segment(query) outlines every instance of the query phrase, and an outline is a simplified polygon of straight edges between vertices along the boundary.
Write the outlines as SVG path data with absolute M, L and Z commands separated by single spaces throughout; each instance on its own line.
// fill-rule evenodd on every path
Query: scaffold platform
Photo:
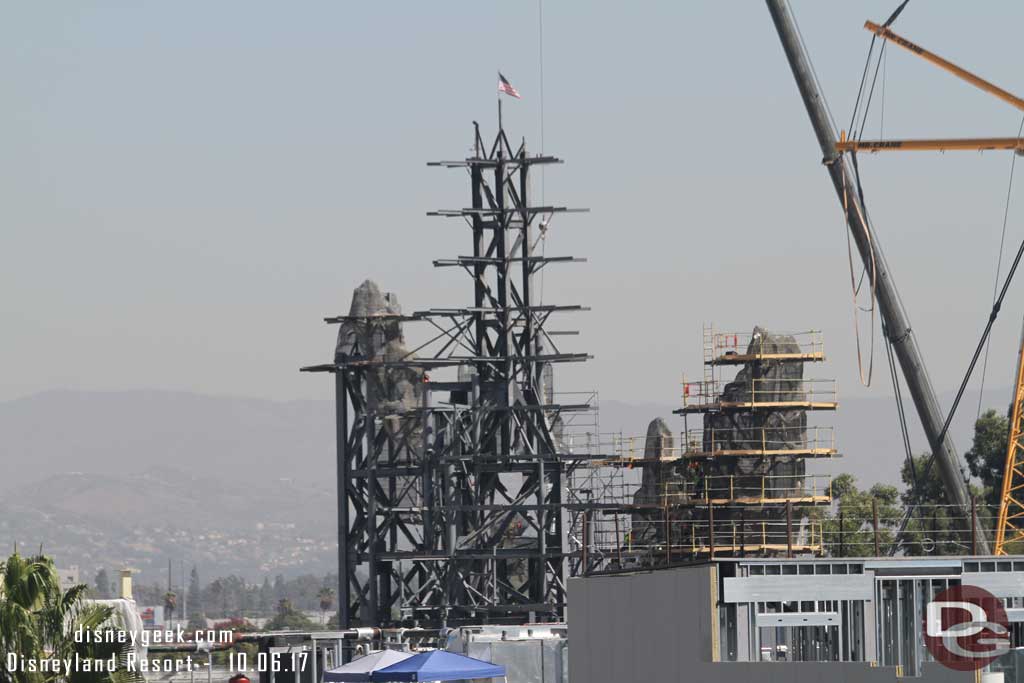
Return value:
M 795 340 L 796 348 L 786 351 L 780 351 L 764 344 L 763 339 L 750 333 L 724 332 L 715 332 L 712 326 L 706 325 L 704 329 L 704 363 L 711 366 L 732 365 L 740 365 L 757 362 L 773 361 L 788 362 L 823 362 L 825 358 L 823 338 L 820 331 L 811 331 L 788 333 Z

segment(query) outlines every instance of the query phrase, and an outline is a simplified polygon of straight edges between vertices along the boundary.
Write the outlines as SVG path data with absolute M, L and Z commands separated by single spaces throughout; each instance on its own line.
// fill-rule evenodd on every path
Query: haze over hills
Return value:
M 34 481 L 45 475 L 73 472 L 110 475 L 144 472 L 159 464 L 199 476 L 216 478 L 239 485 L 263 483 L 284 477 L 311 482 L 334 478 L 334 444 L 333 405 L 328 401 L 278 401 L 232 397 L 215 397 L 184 392 L 152 391 L 102 392 L 52 391 L 0 403 L 0 432 L 3 436 L 4 465 L 1 489 Z
M 206 577 L 234 573 L 253 579 L 275 574 L 322 573 L 336 569 L 333 404 L 329 401 L 279 401 L 158 391 L 98 392 L 53 391 L 0 403 L 0 547 L 9 548 L 15 540 L 29 548 L 41 544 L 64 565 L 78 564 L 87 580 L 99 565 L 115 568 L 126 563 L 141 570 L 143 581 L 157 580 L 169 556 L 196 563 Z M 899 483 L 899 469 L 904 457 L 894 404 L 891 396 L 843 399 L 837 415 L 812 417 L 812 423 L 835 425 L 842 460 L 814 462 L 811 472 L 852 473 L 863 488 L 875 482 Z M 661 415 L 676 432 L 683 421 L 670 413 L 673 407 L 605 400 L 601 403 L 600 430 L 642 436 L 650 420 Z M 951 429 L 960 454 L 969 448 L 978 395 L 967 393 Z M 998 388 L 986 391 L 984 406 L 1005 410 L 1010 390 Z M 927 449 L 915 415 L 909 414 L 916 453 Z

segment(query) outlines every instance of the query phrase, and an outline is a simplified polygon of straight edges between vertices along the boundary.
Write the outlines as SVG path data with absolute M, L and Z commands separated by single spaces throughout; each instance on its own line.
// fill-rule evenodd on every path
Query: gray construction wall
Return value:
M 718 627 L 712 617 L 712 600 L 717 597 L 715 566 L 704 565 L 622 574 L 571 578 L 568 585 L 569 683 L 631 683 L 635 681 L 722 683 L 744 683 L 751 680 L 769 683 L 880 683 L 901 680 L 934 683 L 969 683 L 975 680 L 974 674 L 957 672 L 938 665 L 926 665 L 922 677 L 897 679 L 894 668 L 871 667 L 861 663 L 820 663 L 774 662 L 735 663 L 713 661 L 713 630 Z
M 694 662 L 712 662 L 711 565 L 682 570 L 665 570 L 643 573 L 570 579 L 568 616 L 569 634 L 569 665 L 570 683 L 588 683 L 671 680 L 675 673 L 691 668 Z

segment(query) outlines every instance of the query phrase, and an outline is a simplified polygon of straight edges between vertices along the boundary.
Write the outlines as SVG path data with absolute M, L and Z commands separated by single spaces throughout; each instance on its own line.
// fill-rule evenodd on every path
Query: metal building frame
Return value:
M 575 462 L 566 456 L 559 434 L 570 412 L 595 410 L 593 403 L 558 404 L 551 382 L 553 364 L 586 361 L 586 353 L 562 353 L 545 326 L 555 313 L 584 310 L 582 306 L 541 304 L 533 284 L 534 275 L 548 264 L 583 260 L 534 253 L 552 215 L 573 210 L 530 202 L 530 171 L 536 165 L 562 163 L 556 157 L 528 154 L 525 141 L 514 151 L 499 123 L 495 142 L 486 147 L 475 122 L 473 155 L 465 160 L 436 162 L 429 165 L 467 170 L 470 180 L 470 207 L 427 214 L 464 219 L 471 229 L 472 254 L 434 262 L 435 267 L 462 267 L 473 281 L 473 303 L 470 307 L 427 310 L 406 315 L 338 316 L 326 322 L 358 327 L 365 339 L 393 324 L 423 322 L 435 327 L 436 336 L 399 360 L 357 348 L 327 364 L 302 369 L 335 374 L 336 394 L 339 557 L 339 628 L 409 623 L 431 625 L 559 619 L 563 615 L 570 550 L 567 544 L 566 485 Z M 380 413 L 370 394 L 388 372 L 413 372 L 423 381 L 423 405 L 395 413 Z

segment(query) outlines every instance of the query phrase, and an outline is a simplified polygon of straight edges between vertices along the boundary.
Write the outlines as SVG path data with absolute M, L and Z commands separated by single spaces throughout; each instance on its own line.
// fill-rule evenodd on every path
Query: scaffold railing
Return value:
M 723 393 L 727 384 L 736 384 L 736 380 L 727 383 L 721 380 L 686 381 L 684 376 L 681 408 L 673 411 L 678 414 L 735 410 L 782 409 L 807 410 L 834 410 L 837 406 L 837 387 L 835 379 L 775 378 L 753 378 L 741 384 L 744 393 L 734 399 L 724 397 Z
M 686 480 L 667 483 L 659 486 L 657 500 L 650 504 L 655 507 L 659 505 L 680 506 L 714 504 L 718 505 L 739 504 L 826 504 L 831 502 L 831 475 L 825 474 L 806 475 L 752 475 L 735 474 L 725 475 L 703 476 L 696 480 Z
M 892 511 L 874 516 L 859 503 L 848 506 L 839 505 L 833 509 L 792 506 L 788 519 L 756 513 L 742 506 L 714 505 L 697 509 L 695 518 L 681 519 L 679 510 L 668 506 L 625 517 L 611 510 L 591 518 L 588 553 L 614 565 L 669 562 L 695 556 L 795 555 L 811 553 L 826 557 L 887 557 L 895 543 L 903 515 Z M 971 518 L 957 506 L 938 504 L 916 507 L 910 523 L 902 533 L 901 554 L 918 557 L 939 556 L 978 556 L 978 551 Z M 997 521 L 998 508 L 987 506 L 978 509 L 975 515 L 979 528 L 993 529 Z M 1011 548 L 1011 554 L 1018 554 L 1021 548 Z
M 599 420 L 599 399 L 597 391 L 553 391 L 550 402 L 557 405 L 567 405 L 586 406 L 584 409 L 559 413 L 557 423 L 550 425 L 565 452 L 594 453 L 599 452 L 602 445 Z
M 815 330 L 785 334 L 793 338 L 794 343 L 781 348 L 776 344 L 765 344 L 765 338 L 750 332 L 743 333 L 733 332 L 716 332 L 711 326 L 704 326 L 704 365 L 735 365 L 753 362 L 776 361 L 821 362 L 825 360 L 824 346 L 822 333 Z
M 613 457 L 592 461 L 593 466 L 621 464 L 632 467 L 647 461 L 654 463 L 676 461 L 687 458 L 787 456 L 792 457 L 838 457 L 833 426 L 811 426 L 801 428 L 789 427 L 692 429 L 677 435 L 652 437 L 648 436 L 625 436 L 612 434 L 604 449 L 596 449 L 601 453 L 612 453 Z M 661 455 L 656 458 L 647 458 L 647 452 L 652 449 Z
M 690 430 L 681 436 L 683 455 L 687 457 L 754 456 L 832 457 L 837 455 L 834 428 L 830 426 L 811 426 L 807 427 L 769 427 L 745 429 L 739 428 L 715 428 Z
M 669 559 L 700 555 L 728 555 L 787 552 L 821 554 L 824 548 L 824 528 L 821 522 L 808 520 L 787 522 L 783 520 L 741 520 L 733 519 L 717 520 L 712 524 L 707 519 L 682 520 L 669 517 L 654 517 L 649 519 L 631 519 L 627 520 L 597 519 L 593 521 L 593 537 L 587 552 L 625 564 L 627 560 L 635 560 L 645 556 Z

